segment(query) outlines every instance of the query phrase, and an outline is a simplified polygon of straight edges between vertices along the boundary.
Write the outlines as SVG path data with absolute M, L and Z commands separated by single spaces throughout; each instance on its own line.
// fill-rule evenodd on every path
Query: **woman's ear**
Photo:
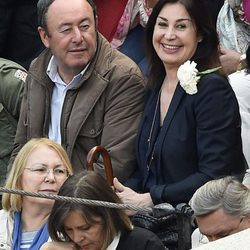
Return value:
M 198 43 L 202 41 L 203 39 L 204 38 L 200 35 L 198 35 Z

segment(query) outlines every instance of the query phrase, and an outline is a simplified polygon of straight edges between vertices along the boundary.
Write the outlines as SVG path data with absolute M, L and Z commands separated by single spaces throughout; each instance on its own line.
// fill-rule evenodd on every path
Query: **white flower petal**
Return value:
M 192 61 L 191 63 L 189 60 L 180 66 L 177 72 L 177 76 L 180 82 L 180 84 L 186 92 L 186 93 L 190 94 L 194 94 L 197 93 L 197 86 L 196 86 L 200 78 L 198 75 L 197 77 L 198 71 L 196 68 L 196 63 Z

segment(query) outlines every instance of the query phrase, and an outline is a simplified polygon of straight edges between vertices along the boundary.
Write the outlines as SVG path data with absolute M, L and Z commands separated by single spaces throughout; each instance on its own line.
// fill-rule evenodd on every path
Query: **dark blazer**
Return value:
M 118 245 L 116 249 L 117 250 L 145 250 L 165 250 L 164 246 L 159 238 L 152 232 L 146 229 L 137 227 L 133 227 L 135 228 L 130 232 L 127 232 L 122 234 Z
M 125 184 L 137 191 L 142 192 L 150 192 L 154 204 L 168 202 L 175 205 L 181 202 L 188 202 L 194 193 L 198 188 L 209 180 L 227 175 L 233 175 L 242 174 L 245 169 L 245 163 L 242 151 L 241 132 L 241 124 L 238 103 L 234 93 L 227 79 L 218 74 L 212 73 L 201 78 L 198 84 L 198 93 L 191 95 L 187 94 L 178 83 L 162 127 L 160 129 L 160 121 L 159 106 L 156 111 L 157 100 L 160 87 L 151 91 L 148 99 L 137 140 L 137 153 L 138 167 L 132 178 L 128 180 Z M 156 112 L 154 127 L 152 126 L 153 118 Z M 148 139 L 151 132 L 151 142 L 149 146 Z

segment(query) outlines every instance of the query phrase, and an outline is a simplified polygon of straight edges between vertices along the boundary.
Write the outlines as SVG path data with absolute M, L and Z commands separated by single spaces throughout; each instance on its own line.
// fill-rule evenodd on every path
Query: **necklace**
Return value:
M 160 88 L 158 95 L 156 104 L 153 117 L 152 124 L 151 124 L 149 136 L 147 140 L 148 144 L 148 148 L 150 148 L 152 137 L 153 131 L 155 126 L 156 118 L 157 113 L 159 105 L 161 93 L 161 89 Z M 151 155 L 151 156 L 147 164 L 147 170 L 149 171 L 150 168 L 153 160 L 154 160 L 154 155 L 156 143 L 155 141 L 154 145 Z

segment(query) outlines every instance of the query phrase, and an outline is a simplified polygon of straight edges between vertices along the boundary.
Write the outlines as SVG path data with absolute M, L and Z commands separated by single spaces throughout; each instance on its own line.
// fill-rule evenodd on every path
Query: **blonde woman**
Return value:
M 5 186 L 6 188 L 17 189 L 45 194 L 57 194 L 60 188 L 68 176 L 72 174 L 72 167 L 68 157 L 62 146 L 46 138 L 33 139 L 26 143 L 20 151 L 15 159 L 10 173 Z M 39 249 L 42 244 L 47 241 L 49 237 L 47 229 L 47 220 L 53 205 L 55 201 L 47 199 L 4 193 L 2 200 L 3 210 L 0 211 L 0 249 L 8 250 L 27 249 L 35 250 Z

